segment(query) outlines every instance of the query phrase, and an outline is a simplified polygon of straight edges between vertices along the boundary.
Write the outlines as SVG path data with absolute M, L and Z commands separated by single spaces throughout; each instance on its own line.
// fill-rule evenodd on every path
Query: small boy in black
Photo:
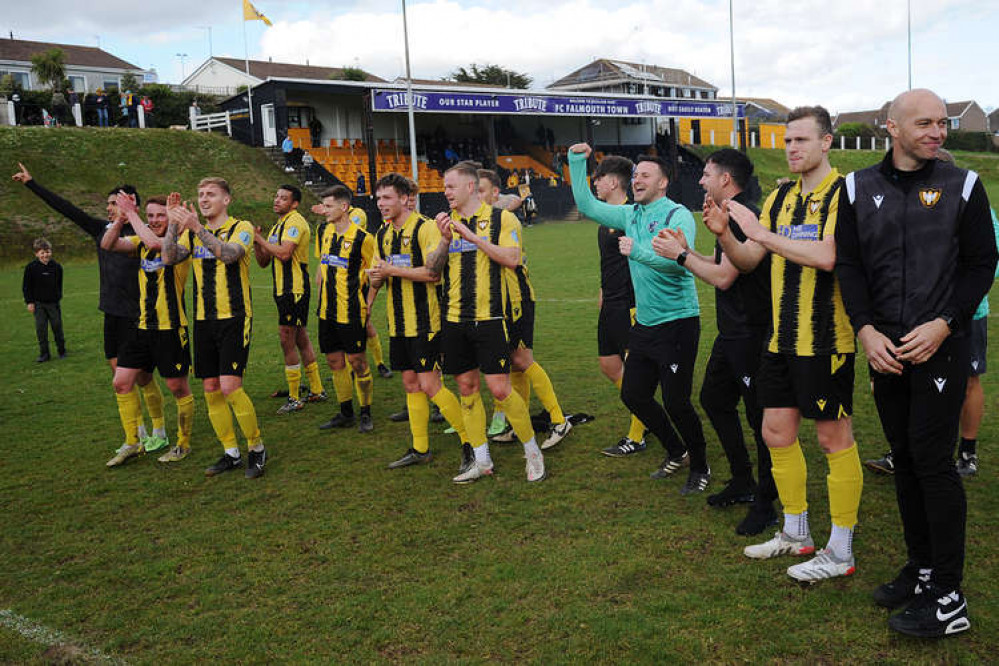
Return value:
M 60 303 L 62 295 L 63 271 L 61 265 L 52 259 L 52 246 L 45 238 L 38 238 L 33 243 L 36 259 L 25 267 L 22 288 L 28 311 L 34 314 L 40 354 L 36 361 L 40 363 L 50 360 L 48 341 L 48 327 L 51 323 L 59 358 L 66 358 L 66 350 L 61 317 Z

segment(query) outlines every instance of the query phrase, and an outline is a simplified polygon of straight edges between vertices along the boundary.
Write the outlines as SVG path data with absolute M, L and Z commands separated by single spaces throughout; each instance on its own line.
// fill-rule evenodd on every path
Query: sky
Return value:
M 389 80 L 405 74 L 401 0 L 338 1 L 256 0 L 254 6 L 274 22 L 271 28 L 259 21 L 243 22 L 241 0 L 180 0 L 136 6 L 133 0 L 104 0 L 91 6 L 74 0 L 42 0 L 42 11 L 32 3 L 7 3 L 0 17 L 0 35 L 23 39 L 98 46 L 142 68 L 156 68 L 161 82 L 176 83 L 209 57 L 209 26 L 214 56 L 244 57 L 246 43 L 250 58 L 331 66 L 353 65 Z M 461 65 L 494 63 L 529 75 L 540 88 L 600 57 L 684 69 L 718 86 L 720 96 L 731 95 L 728 0 L 622 0 L 612 3 L 583 0 L 507 0 L 501 1 L 407 0 L 412 75 L 416 78 L 439 79 Z M 797 0 L 734 0 L 736 94 L 772 98 L 788 106 L 820 103 L 833 112 L 877 108 L 907 87 L 907 0 Z M 911 0 L 913 87 L 928 87 L 949 101 L 974 99 L 987 110 L 999 106 L 995 35 L 999 22 L 999 3 L 994 0 Z

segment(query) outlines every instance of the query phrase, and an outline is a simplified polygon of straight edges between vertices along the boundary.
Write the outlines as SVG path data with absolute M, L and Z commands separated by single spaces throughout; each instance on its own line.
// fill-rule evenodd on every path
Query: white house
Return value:
M 282 78 L 324 81 L 342 79 L 344 69 L 338 68 L 312 66 L 308 64 L 281 63 L 253 60 L 249 60 L 249 75 L 246 71 L 246 63 L 245 59 L 222 57 L 212 57 L 193 71 L 182 83 L 185 88 L 199 92 L 228 96 L 235 94 L 239 87 L 249 85 L 256 86 L 271 78 Z M 380 82 L 384 80 L 365 71 L 366 81 Z
M 140 83 L 154 83 L 158 80 L 155 70 L 145 70 L 96 47 L 40 42 L 12 39 L 0 39 L 0 77 L 10 75 L 26 90 L 36 90 L 42 87 L 32 71 L 31 57 L 55 48 L 62 50 L 65 55 L 65 72 L 75 91 L 79 93 L 90 93 L 100 88 L 120 87 L 120 79 L 127 72 L 132 73 Z

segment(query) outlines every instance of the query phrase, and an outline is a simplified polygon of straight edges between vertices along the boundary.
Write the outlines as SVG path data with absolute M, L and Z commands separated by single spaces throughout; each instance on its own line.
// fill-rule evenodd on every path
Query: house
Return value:
M 746 116 L 751 124 L 761 122 L 767 123 L 778 122 L 785 122 L 791 110 L 787 107 L 772 99 L 766 98 L 742 98 L 737 101 L 745 104 L 746 110 Z
M 988 118 L 984 111 L 974 100 L 970 101 L 952 102 L 946 104 L 950 130 L 957 130 L 971 132 L 985 132 L 989 131 Z
M 551 90 L 647 95 L 656 97 L 716 100 L 718 88 L 684 70 L 606 59 L 598 59 L 547 86 Z
M 9 75 L 26 90 L 36 90 L 43 87 L 32 71 L 31 56 L 54 49 L 60 49 L 65 55 L 65 72 L 74 90 L 79 93 L 89 93 L 101 88 L 120 87 L 121 77 L 126 73 L 132 73 L 140 83 L 153 83 L 157 81 L 156 70 L 144 70 L 99 48 L 93 47 L 12 39 L 0 39 L 0 77 Z
M 997 109 L 988 114 L 988 121 L 989 131 L 994 134 L 999 135 L 999 109 Z
M 249 85 L 256 86 L 271 78 L 323 81 L 343 79 L 344 68 L 324 67 L 290 63 L 276 63 L 271 60 L 263 61 L 249 60 L 249 76 L 247 72 L 247 61 L 243 59 L 223 57 L 211 57 L 184 79 L 181 86 L 194 91 L 222 95 L 234 95 L 239 87 Z M 385 80 L 367 72 L 363 72 L 366 82 L 382 82 Z
M 876 129 L 885 129 L 888 116 L 888 112 L 891 102 L 886 102 L 883 106 L 878 109 L 861 111 L 843 112 L 836 114 L 833 118 L 833 126 L 836 130 L 842 125 L 850 123 L 859 123 L 864 124 Z

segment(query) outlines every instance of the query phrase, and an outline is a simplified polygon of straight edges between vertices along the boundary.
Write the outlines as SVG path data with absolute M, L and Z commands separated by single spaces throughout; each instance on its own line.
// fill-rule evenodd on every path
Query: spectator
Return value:
M 154 108 L 154 104 L 149 96 L 144 95 L 141 99 L 141 105 L 143 109 L 145 121 L 145 125 L 149 128 L 152 124 L 152 117 Z
M 355 192 L 359 195 L 366 193 L 366 183 L 364 175 L 360 172 L 358 172 L 356 181 L 356 185 Z
M 281 145 L 281 149 L 285 160 L 285 172 L 290 172 L 294 171 L 293 157 L 294 145 L 290 135 L 286 135 Z
M 52 246 L 45 238 L 37 238 L 32 245 L 37 259 L 25 267 L 22 285 L 23 296 L 29 312 L 35 316 L 36 332 L 40 353 L 36 361 L 40 363 L 50 360 L 48 341 L 48 327 L 51 325 L 60 358 L 65 358 L 66 352 L 60 309 L 63 275 L 62 267 L 52 259 Z
M 61 125 L 66 123 L 69 116 L 69 107 L 66 98 L 61 90 L 55 89 L 53 93 L 51 102 L 52 106 L 52 114 L 55 119 L 57 124 Z
M 322 124 L 314 114 L 309 123 L 309 127 L 312 146 L 315 147 L 319 147 L 322 142 L 321 136 L 322 132 Z
M 200 108 L 196 99 L 191 102 L 189 109 L 189 116 L 198 116 L 201 112 Z
M 309 151 L 304 151 L 301 162 L 305 172 L 305 184 L 308 185 L 312 184 L 313 179 L 314 159 Z
M 96 102 L 96 107 L 99 127 L 109 127 L 109 100 L 103 89 L 98 89 L 95 104 Z
M 127 104 L 129 112 L 129 127 L 136 128 L 138 127 L 138 112 L 139 100 L 138 95 L 129 90 L 126 94 L 127 96 Z
M 549 127 L 546 131 L 547 146 L 548 150 L 554 152 L 555 148 L 555 138 L 553 130 Z

